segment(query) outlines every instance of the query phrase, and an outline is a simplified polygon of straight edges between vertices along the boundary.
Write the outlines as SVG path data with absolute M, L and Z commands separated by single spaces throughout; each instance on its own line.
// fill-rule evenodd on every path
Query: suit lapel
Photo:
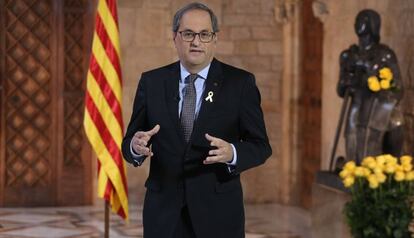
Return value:
M 202 102 L 200 110 L 197 118 L 194 125 L 193 134 L 192 132 L 193 138 L 198 138 L 198 136 L 202 136 L 204 139 L 204 135 L 199 135 L 200 131 L 202 131 L 203 127 L 208 124 L 208 115 L 210 115 L 212 110 L 217 106 L 216 100 L 218 97 L 222 84 L 223 76 L 222 72 L 221 63 L 215 59 L 213 59 L 209 71 L 205 84 L 205 89 L 201 98 Z M 206 100 L 206 98 L 211 98 L 211 100 Z
M 170 74 L 165 78 L 164 83 L 165 92 L 166 98 L 165 96 L 167 108 L 170 117 L 176 129 L 177 133 L 184 142 L 184 138 L 181 129 L 180 125 L 178 112 L 179 96 L 179 92 L 180 70 L 180 66 L 179 62 L 176 62 L 172 67 L 170 71 Z

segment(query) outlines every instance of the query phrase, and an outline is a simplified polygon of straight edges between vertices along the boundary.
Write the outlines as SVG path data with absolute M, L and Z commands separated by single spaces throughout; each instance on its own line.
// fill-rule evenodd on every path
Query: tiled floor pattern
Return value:
M 104 231 L 104 212 L 102 206 L 89 206 L 87 207 L 64 207 L 42 208 L 4 208 L 0 209 L 0 238 L 98 238 L 103 237 Z M 309 214 L 300 208 L 282 206 L 275 204 L 270 204 L 266 205 L 246 205 L 246 238 L 310 238 L 310 221 Z M 142 237 L 141 207 L 132 207 L 130 210 L 130 221 L 128 225 L 116 216 L 111 214 L 110 229 L 110 238 Z

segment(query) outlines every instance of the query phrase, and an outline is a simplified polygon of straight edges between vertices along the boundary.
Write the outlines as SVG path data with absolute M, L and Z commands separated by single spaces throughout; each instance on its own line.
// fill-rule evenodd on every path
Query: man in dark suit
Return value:
M 264 163 L 271 153 L 260 104 L 260 94 L 255 84 L 254 75 L 248 72 L 220 62 L 214 58 L 218 29 L 217 18 L 207 6 L 199 3 L 192 3 L 177 11 L 173 21 L 173 37 L 180 61 L 142 74 L 136 94 L 131 119 L 122 146 L 125 159 L 136 166 L 141 165 L 146 157 L 150 157 L 150 174 L 145 184 L 147 188 L 143 212 L 144 238 L 194 237 L 201 238 L 237 238 L 244 237 L 244 214 L 243 197 L 240 179 L 241 172 Z

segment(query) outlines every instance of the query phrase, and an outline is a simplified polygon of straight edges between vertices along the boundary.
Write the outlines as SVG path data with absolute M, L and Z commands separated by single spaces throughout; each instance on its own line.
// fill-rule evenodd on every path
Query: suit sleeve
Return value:
M 137 131 L 144 131 L 148 130 L 148 125 L 147 121 L 146 108 L 147 103 L 146 94 L 146 88 L 145 84 L 146 80 L 143 74 L 138 86 L 135 97 L 133 106 L 133 110 L 130 121 L 128 125 L 127 130 L 122 142 L 122 149 L 123 155 L 126 161 L 135 165 L 133 156 L 130 149 L 130 146 L 132 138 Z
M 243 88 L 239 109 L 240 121 L 239 119 L 240 141 L 234 144 L 237 152 L 238 159 L 237 160 L 237 164 L 233 173 L 238 174 L 248 169 L 264 163 L 268 157 L 273 153 L 269 143 L 264 122 L 262 110 L 260 104 L 260 94 L 255 82 L 254 76 L 250 75 L 250 80 L 247 80 Z

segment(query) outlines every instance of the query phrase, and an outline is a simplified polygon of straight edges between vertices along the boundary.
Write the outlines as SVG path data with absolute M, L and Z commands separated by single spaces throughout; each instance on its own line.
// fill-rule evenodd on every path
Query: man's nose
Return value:
M 190 43 L 195 46 L 199 46 L 201 41 L 200 42 L 200 37 L 199 39 L 200 35 L 199 34 L 195 35 L 195 36 L 192 42 Z

